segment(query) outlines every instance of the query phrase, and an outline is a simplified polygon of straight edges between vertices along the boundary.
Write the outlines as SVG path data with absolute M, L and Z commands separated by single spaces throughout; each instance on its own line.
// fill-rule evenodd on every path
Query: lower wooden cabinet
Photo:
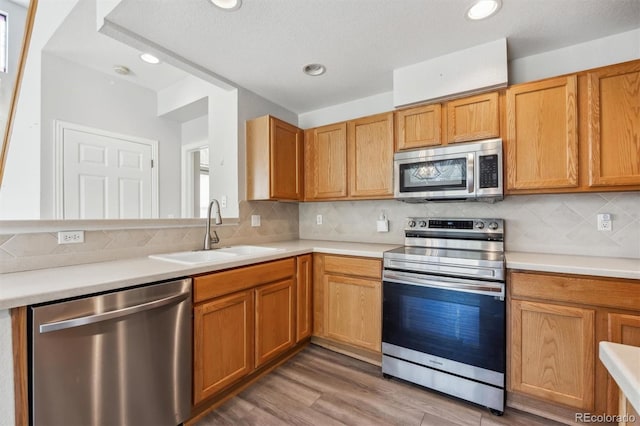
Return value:
M 248 290 L 217 298 L 194 307 L 194 401 L 201 401 L 212 395 L 253 371 L 253 351 L 254 321 L 253 290 Z
M 618 413 L 619 395 L 618 388 L 599 359 L 598 346 L 600 341 L 609 341 L 631 345 L 640 346 L 640 281 L 636 280 L 518 271 L 510 271 L 508 275 L 508 334 L 509 348 L 507 381 L 509 396 L 508 401 L 514 401 L 517 408 L 534 411 L 541 415 L 564 410 L 565 420 L 574 421 L 573 416 L 577 410 L 586 412 L 613 415 Z
M 382 301 L 381 264 L 380 259 L 320 254 L 315 254 L 314 259 L 314 336 L 318 337 L 357 349 L 363 349 L 373 354 L 381 354 L 381 305 Z
M 312 254 L 297 256 L 296 289 L 296 343 L 312 335 L 313 328 L 313 279 Z
M 294 279 L 289 279 L 260 287 L 255 290 L 256 317 L 255 326 L 255 368 L 261 366 L 295 344 L 295 308 L 294 299 L 295 283 Z
M 193 361 L 194 369 L 193 392 L 194 406 L 223 391 L 249 375 L 259 374 L 261 368 L 293 348 L 311 329 L 310 317 L 311 295 L 311 255 L 295 257 L 217 272 L 194 277 L 194 342 Z M 300 333 L 296 332 L 297 318 L 305 318 Z M 298 297 L 304 299 L 299 313 L 297 301 Z
M 514 300 L 511 304 L 511 328 L 512 332 L 511 359 L 511 379 L 512 389 L 555 402 L 586 410 L 593 410 L 594 386 L 594 359 L 595 355 L 594 328 L 595 310 L 545 303 Z

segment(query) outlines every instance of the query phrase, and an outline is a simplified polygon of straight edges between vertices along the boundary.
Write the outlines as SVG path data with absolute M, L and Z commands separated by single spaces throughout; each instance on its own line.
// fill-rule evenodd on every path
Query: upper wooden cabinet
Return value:
M 393 194 L 393 113 L 390 112 L 311 129 L 305 131 L 305 200 L 368 199 L 391 198 Z
M 349 194 L 350 198 L 390 198 L 393 194 L 393 112 L 352 120 L 347 123 L 348 169 Z
M 588 186 L 595 188 L 612 185 L 617 186 L 640 185 L 640 61 L 633 62 L 599 69 L 587 73 L 587 105 L 589 172 Z
M 399 110 L 394 113 L 395 119 L 395 150 L 400 151 L 463 142 L 500 137 L 500 119 L 499 96 L 497 92 L 492 92 L 458 99 L 441 104 L 440 103 Z
M 346 122 L 305 130 L 305 199 L 332 199 L 347 197 L 347 126 Z
M 506 161 L 507 189 L 534 189 L 569 188 L 578 186 L 578 163 L 577 78 L 574 75 L 512 86 L 506 91 Z
M 433 146 L 442 144 L 442 126 L 441 110 L 442 108 L 440 104 L 433 104 L 424 106 L 396 111 L 395 114 L 395 147 L 396 151 L 414 149 L 422 147 Z
M 265 116 L 246 121 L 246 170 L 247 200 L 301 200 L 303 195 L 303 132 L 298 128 L 272 116 Z
M 451 101 L 446 104 L 447 117 L 447 143 L 454 143 L 500 137 L 499 97 L 497 92 L 492 92 L 475 96 L 455 100 Z

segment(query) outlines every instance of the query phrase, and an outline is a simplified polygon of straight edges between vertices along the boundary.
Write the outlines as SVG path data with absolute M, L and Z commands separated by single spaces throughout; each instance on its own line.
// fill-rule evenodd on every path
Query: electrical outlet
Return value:
M 62 244 L 83 243 L 84 241 L 84 231 L 59 231 L 58 234 L 58 244 Z
M 601 214 L 597 214 L 597 227 L 598 231 L 612 232 L 612 219 L 611 214 L 605 213 Z
M 316 217 L 316 224 L 318 225 L 322 225 L 323 223 L 323 216 L 320 214 L 319 213 Z
M 220 205 L 221 203 L 221 208 L 226 208 L 227 206 L 227 197 L 228 196 L 224 195 L 222 197 L 221 195 Z
M 254 227 L 260 227 L 261 225 L 261 219 L 260 215 L 251 215 L 251 226 Z

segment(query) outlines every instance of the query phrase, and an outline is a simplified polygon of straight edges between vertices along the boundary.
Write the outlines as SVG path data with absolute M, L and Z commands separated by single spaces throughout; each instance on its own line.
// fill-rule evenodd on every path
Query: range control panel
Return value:
M 406 223 L 406 231 L 425 230 L 456 230 L 468 232 L 482 232 L 493 231 L 502 232 L 503 228 L 503 219 L 471 219 L 453 218 L 455 219 L 443 218 L 413 217 L 408 217 Z

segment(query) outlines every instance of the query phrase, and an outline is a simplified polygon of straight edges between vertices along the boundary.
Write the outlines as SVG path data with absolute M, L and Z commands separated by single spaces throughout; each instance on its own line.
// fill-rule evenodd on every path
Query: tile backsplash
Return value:
M 614 193 L 601 193 L 507 196 L 503 201 L 494 203 L 468 202 L 409 204 L 393 200 L 373 201 L 317 202 L 300 204 L 299 231 L 300 238 L 403 244 L 404 218 L 410 216 L 453 217 L 493 217 L 505 219 L 506 240 L 504 245 L 508 251 L 536 252 L 594 256 L 640 258 L 640 192 L 618 192 Z M 597 213 L 611 213 L 614 227 L 611 232 L 597 231 Z M 389 233 L 376 233 L 376 221 L 382 212 L 390 221 Z M 316 225 L 317 215 L 323 215 L 322 225 Z
M 0 225 L 0 273 L 4 273 L 43 268 L 104 261 L 141 256 L 157 253 L 198 249 L 202 247 L 205 233 L 204 221 L 191 221 L 186 226 L 175 220 L 175 225 L 170 224 L 159 227 L 133 227 L 128 220 L 128 229 L 118 229 L 112 225 L 107 229 L 99 229 L 100 222 L 94 222 L 85 230 L 85 243 L 58 245 L 56 232 L 24 232 L 9 232 Z M 240 221 L 223 221 L 223 225 L 213 227 L 220 238 L 220 245 L 255 244 L 298 239 L 298 205 L 293 203 L 261 202 L 250 202 L 242 201 L 240 205 Z M 261 227 L 251 227 L 251 215 L 261 215 Z
M 240 202 L 240 221 L 215 227 L 223 245 L 267 243 L 301 238 L 327 240 L 403 244 L 404 219 L 408 216 L 457 217 L 496 217 L 505 219 L 507 251 L 518 251 L 613 257 L 640 258 L 640 192 L 510 196 L 495 204 L 468 202 L 411 204 L 390 200 L 296 203 L 260 202 Z M 31 231 L 5 229 L 0 221 L 0 273 L 95 262 L 134 257 L 157 253 L 197 249 L 202 247 L 204 235 L 204 222 L 191 220 L 155 226 L 120 228 L 112 224 L 106 229 L 100 229 L 100 222 L 93 222 L 85 231 L 85 242 L 80 244 L 58 245 L 56 231 L 39 231 L 36 226 Z M 596 217 L 597 213 L 611 213 L 614 227 L 610 233 L 596 230 Z M 389 233 L 376 233 L 376 221 L 382 212 L 390 221 Z M 251 215 L 261 215 L 261 227 L 251 227 Z M 316 225 L 317 214 L 323 216 L 323 225 Z

